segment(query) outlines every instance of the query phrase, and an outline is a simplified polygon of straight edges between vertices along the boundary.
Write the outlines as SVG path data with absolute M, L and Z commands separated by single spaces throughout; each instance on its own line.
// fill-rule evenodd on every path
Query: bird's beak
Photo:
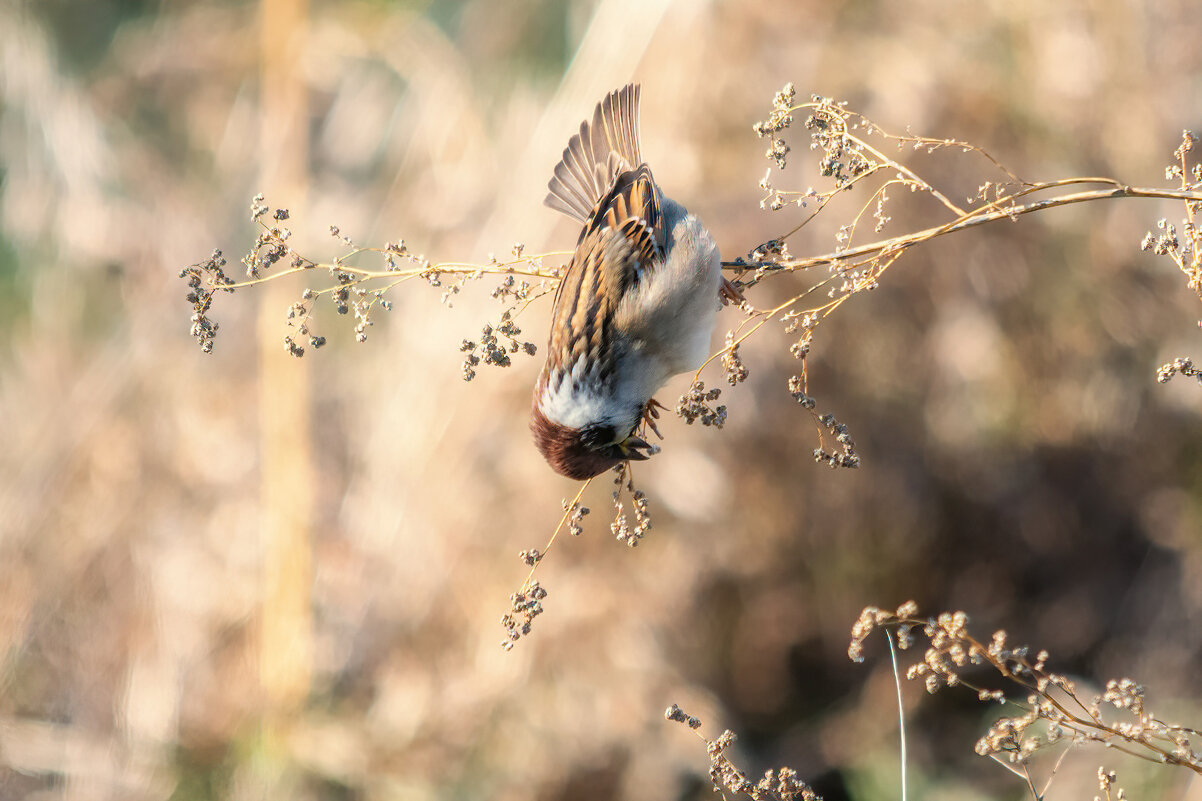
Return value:
M 649 454 L 644 452 L 651 449 L 652 445 L 636 435 L 632 434 L 624 440 L 616 444 L 616 447 L 623 459 L 643 461 L 649 459 Z

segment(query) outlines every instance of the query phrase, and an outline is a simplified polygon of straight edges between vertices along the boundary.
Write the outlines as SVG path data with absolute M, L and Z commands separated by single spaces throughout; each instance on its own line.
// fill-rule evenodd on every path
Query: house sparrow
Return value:
M 547 357 L 534 391 L 531 426 L 537 446 L 553 469 L 570 479 L 589 479 L 624 461 L 646 459 L 651 446 L 633 432 L 642 418 L 652 425 L 658 403 L 651 397 L 671 376 L 698 368 L 705 359 L 721 295 L 738 297 L 732 285 L 722 279 L 718 247 L 698 219 L 661 192 L 640 154 L 638 138 L 639 86 L 629 85 L 606 96 L 569 142 L 554 172 L 544 204 L 584 224 L 574 253 L 555 296 Z

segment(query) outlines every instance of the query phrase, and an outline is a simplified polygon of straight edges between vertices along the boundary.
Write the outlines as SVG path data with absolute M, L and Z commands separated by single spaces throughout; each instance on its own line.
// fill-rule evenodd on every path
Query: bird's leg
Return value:
M 663 437 L 658 429 L 656 421 L 659 416 L 658 408 L 667 408 L 655 399 L 651 397 L 643 408 L 642 420 L 647 426 L 662 441 Z
M 723 276 L 720 283 L 719 294 L 724 305 L 731 303 L 739 305 L 746 301 L 741 291 L 736 287 L 734 283 Z

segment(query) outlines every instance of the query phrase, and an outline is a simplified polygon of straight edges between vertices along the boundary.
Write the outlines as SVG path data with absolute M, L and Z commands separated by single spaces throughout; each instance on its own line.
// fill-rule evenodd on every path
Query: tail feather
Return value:
M 630 84 L 609 94 L 596 106 L 591 123 L 586 121 L 581 124 L 579 133 L 572 136 L 548 185 L 549 193 L 544 202 L 547 206 L 563 213 L 582 223 L 587 221 L 599 200 L 607 194 L 619 173 L 637 168 L 642 162 L 638 139 L 638 125 L 640 86 Z

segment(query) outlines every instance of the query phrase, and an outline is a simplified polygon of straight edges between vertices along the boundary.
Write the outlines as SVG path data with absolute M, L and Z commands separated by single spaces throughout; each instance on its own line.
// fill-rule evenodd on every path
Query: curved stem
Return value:
M 973 211 L 963 218 L 908 234 L 827 254 L 782 262 L 776 265 L 779 269 L 802 269 L 845 259 L 904 249 L 931 238 L 957 232 L 1002 219 L 1010 219 L 1041 210 L 1085 202 L 1124 197 L 1151 198 L 1202 202 L 1202 192 L 1177 190 L 1165 190 L 1119 185 L 1111 179 L 1070 179 L 1032 187 L 1010 197 L 1017 197 L 1059 186 L 1070 185 L 1082 182 L 1104 182 L 1114 184 L 1113 188 L 1081 192 L 1036 201 L 1018 206 L 996 207 L 988 211 Z M 743 265 L 744 269 L 751 269 L 758 265 Z

